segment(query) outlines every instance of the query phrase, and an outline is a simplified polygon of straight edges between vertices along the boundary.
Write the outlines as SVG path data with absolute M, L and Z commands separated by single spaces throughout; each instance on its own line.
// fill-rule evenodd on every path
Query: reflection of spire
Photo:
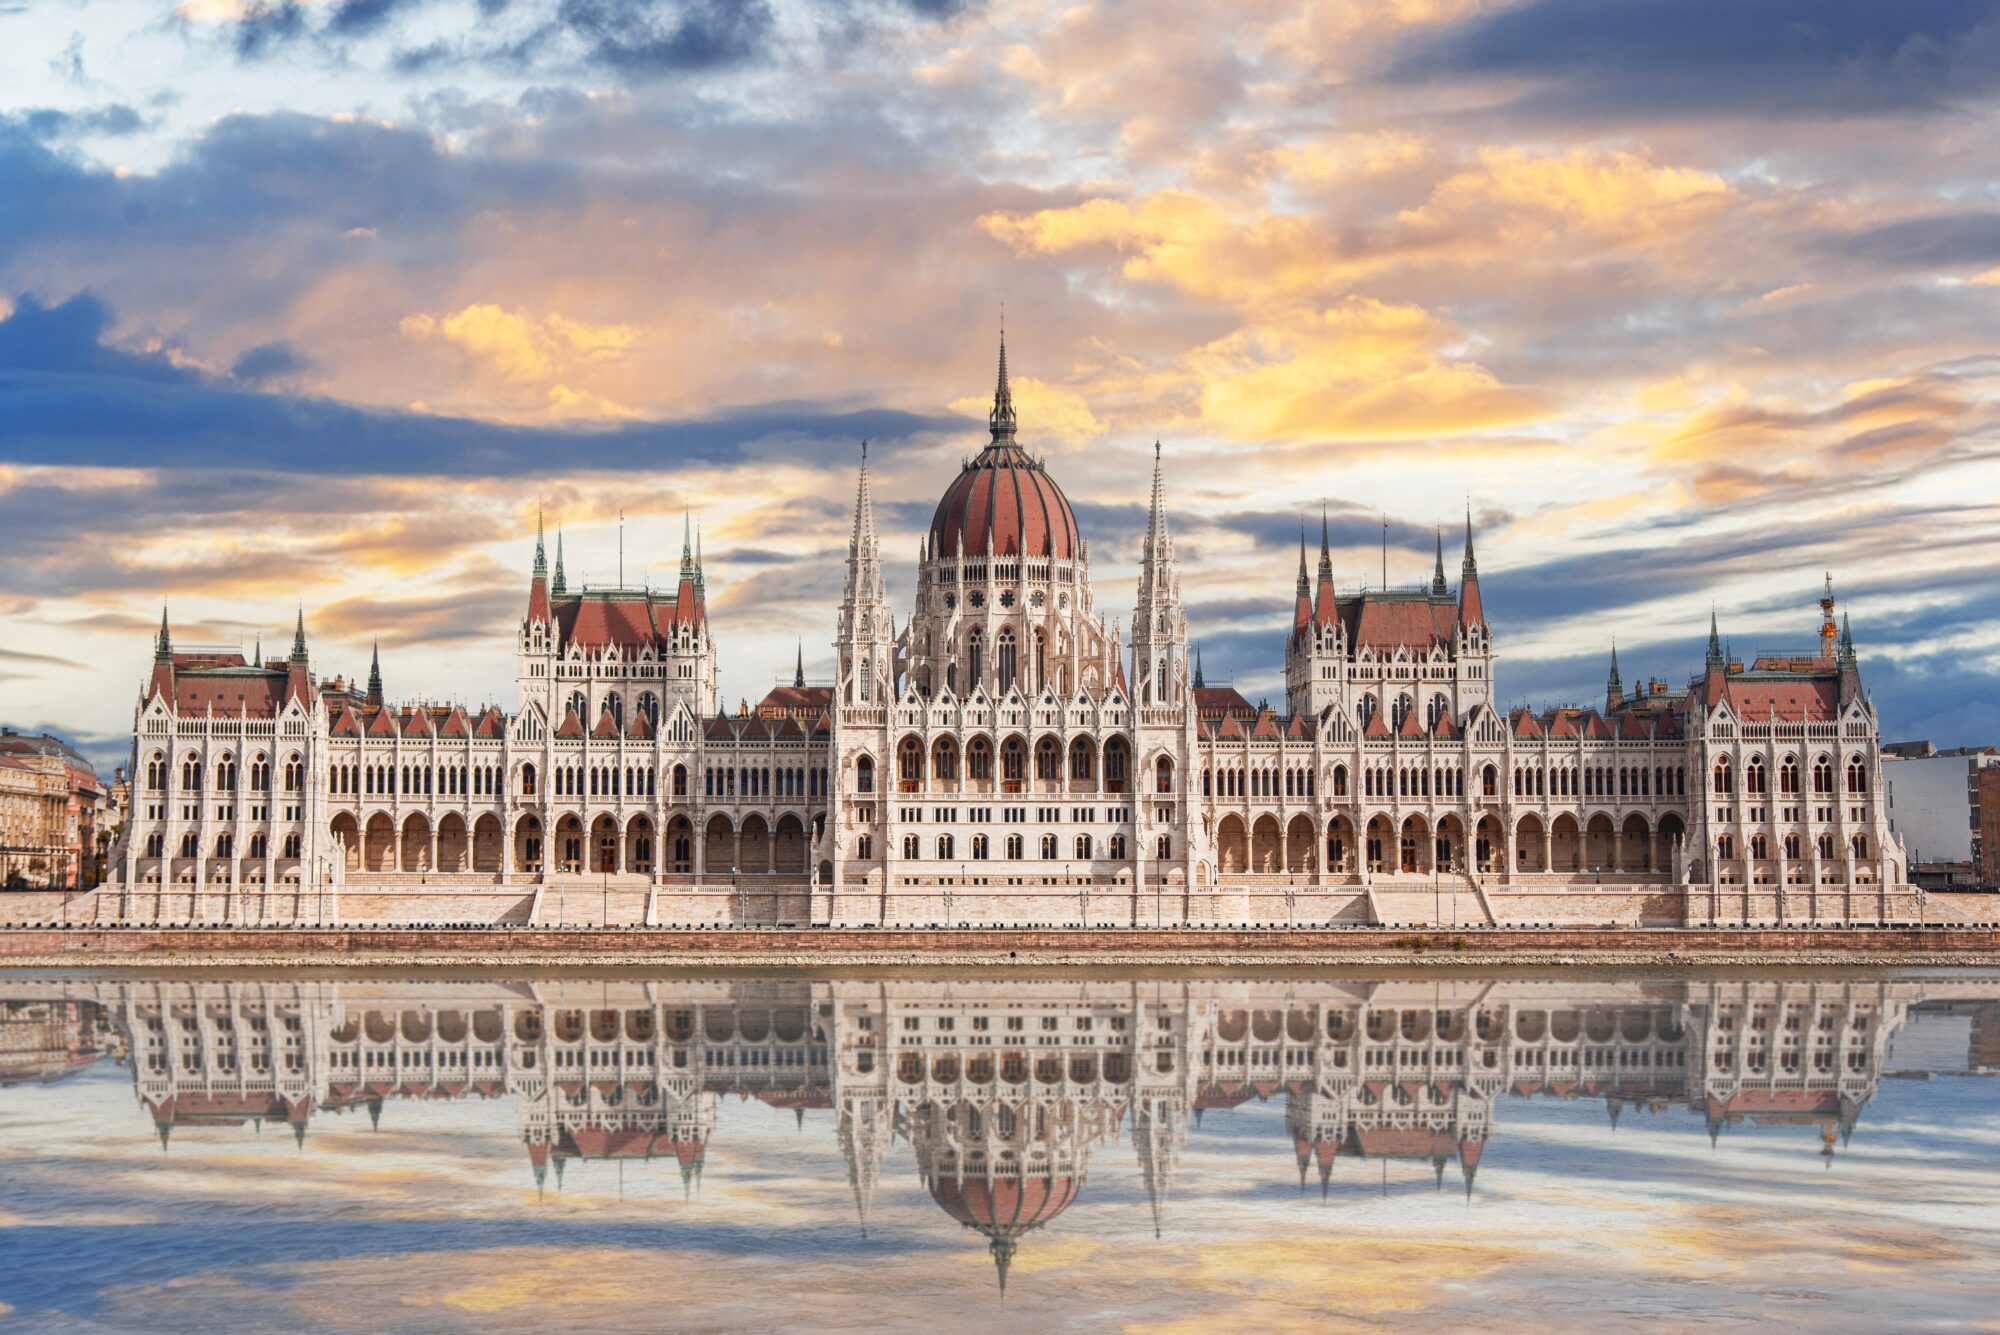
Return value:
M 1184 1114 L 1174 1098 L 1153 1096 L 1143 1100 L 1136 1110 L 1132 1126 L 1133 1146 L 1138 1159 L 1153 1221 L 1155 1237 L 1160 1237 L 1165 1202 L 1171 1185 L 1173 1172 L 1185 1142 L 1186 1128 Z

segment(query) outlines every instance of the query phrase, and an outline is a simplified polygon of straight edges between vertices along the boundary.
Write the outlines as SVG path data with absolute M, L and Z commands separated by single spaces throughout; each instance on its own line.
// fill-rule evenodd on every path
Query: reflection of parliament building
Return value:
M 1810 645 L 1739 661 L 1712 625 L 1703 669 L 1681 684 L 1623 680 L 1614 654 L 1601 708 L 1503 709 L 1469 518 L 1456 586 L 1448 581 L 1441 538 L 1429 578 L 1411 588 L 1337 588 L 1324 530 L 1315 574 L 1301 545 L 1281 711 L 1204 682 L 1190 635 L 1158 458 L 1130 628 L 1097 610 L 1088 542 L 1061 487 L 1019 440 L 1003 345 L 987 443 L 946 487 L 919 547 L 913 599 L 901 621 L 889 601 L 864 452 L 834 641 L 838 676 L 830 686 L 795 681 L 730 714 L 717 701 L 717 654 L 698 544 L 686 543 L 672 588 L 570 586 L 558 537 L 552 574 L 539 536 L 517 633 L 514 711 L 393 702 L 376 667 L 365 687 L 313 674 L 302 615 L 286 657 L 174 643 L 164 618 L 134 716 L 133 806 L 101 917 L 262 923 L 305 920 L 899 923 L 1409 921 L 1433 911 L 1436 881 L 1467 894 L 1467 921 L 1644 916 L 1653 921 L 1877 921 L 1905 910 L 1904 858 L 1882 810 L 1877 722 L 1829 584 Z M 1534 906 L 1495 905 L 1512 889 L 1549 897 Z
M 728 1133 L 720 1102 L 733 1093 L 783 1109 L 829 1113 L 864 1228 L 895 1144 L 908 1145 L 921 1183 L 946 1215 L 986 1237 L 1003 1281 L 1016 1246 L 1084 1196 L 1092 1157 L 1130 1141 L 1157 1230 L 1169 1217 L 1178 1161 L 1202 1112 L 1280 1098 L 1301 1187 L 1315 1174 L 1324 1191 L 1347 1161 L 1404 1176 L 1456 1177 L 1470 1194 L 1503 1096 L 1597 1099 L 1615 1122 L 1624 1110 L 1682 1107 L 1703 1118 L 1712 1137 L 1740 1124 L 1797 1126 L 1831 1160 L 1875 1091 L 1891 1041 L 1914 1012 L 1972 1011 L 1967 1066 L 1992 1065 L 2000 1007 L 1990 982 L 1636 982 L 874 981 L 588 982 L 522 984 L 199 981 L 73 983 L 66 1040 L 47 1024 L 52 1007 L 34 999 L 3 1003 L 0 1041 L 16 1016 L 49 1070 L 74 1069 L 78 1047 L 127 1054 L 137 1095 L 166 1146 L 176 1128 L 274 1123 L 305 1139 L 316 1119 L 353 1112 L 379 1120 L 404 1101 L 511 1097 L 534 1181 L 560 1188 L 565 1165 L 584 1160 L 654 1164 L 696 1186 L 711 1141 Z

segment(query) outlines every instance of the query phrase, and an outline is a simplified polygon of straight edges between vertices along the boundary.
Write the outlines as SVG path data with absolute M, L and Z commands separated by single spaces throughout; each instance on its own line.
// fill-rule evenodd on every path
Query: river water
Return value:
M 1683 1329 L 1994 1330 L 2000 1303 L 2000 974 L 1933 973 L 1698 977 L 1233 975 L 681 976 L 0 977 L 0 1328 L 9 1331 L 1269 1331 Z

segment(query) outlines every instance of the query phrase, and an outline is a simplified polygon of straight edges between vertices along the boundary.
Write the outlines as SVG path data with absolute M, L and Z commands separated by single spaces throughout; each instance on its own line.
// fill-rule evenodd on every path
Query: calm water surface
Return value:
M 0 977 L 0 1329 L 11 1331 L 1256 1331 L 1669 1329 L 2000 1330 L 2000 975 L 1769 978 L 852 977 L 216 978 Z

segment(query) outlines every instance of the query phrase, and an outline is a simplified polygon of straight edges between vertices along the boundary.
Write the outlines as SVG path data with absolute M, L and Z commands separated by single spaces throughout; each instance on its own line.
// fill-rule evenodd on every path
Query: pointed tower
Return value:
M 1317 718 L 1339 701 L 1345 676 L 1345 636 L 1338 612 L 1331 558 L 1328 522 L 1324 506 L 1316 588 L 1308 601 L 1303 534 L 1293 632 L 1286 646 L 1286 707 L 1289 714 Z
M 1616 648 L 1614 642 L 1611 653 L 1610 665 L 1606 689 L 1606 712 L 1609 713 L 1618 709 L 1623 702 L 1624 695 Z
M 383 687 L 379 661 L 379 639 L 374 645 L 371 657 L 371 666 L 368 684 L 366 702 L 369 707 L 380 708 L 384 705 Z
M 543 520 L 538 512 L 537 533 L 531 576 L 530 594 L 527 615 L 527 624 L 531 626 L 538 624 L 545 626 L 550 622 L 549 587 Z
M 163 602 L 161 624 L 156 636 L 154 666 L 144 698 L 149 700 L 157 697 L 165 701 L 169 708 L 173 707 L 176 697 L 172 649 L 166 606 Z
M 836 647 L 839 665 L 838 702 L 844 706 L 879 706 L 892 700 L 895 687 L 894 634 L 884 586 L 880 545 L 872 509 L 872 494 L 864 440 L 858 474 L 856 500 Z M 1012 431 L 1012 408 L 1008 402 L 1005 420 Z M 995 421 L 999 422 L 1000 407 L 996 402 Z M 1000 387 L 1005 390 L 1004 368 Z
M 563 554 L 563 536 L 559 529 L 553 580 L 551 591 L 555 597 L 564 597 L 567 592 Z
M 1164 503 L 1163 464 L 1160 444 L 1156 441 L 1148 524 L 1142 551 L 1137 597 L 1131 632 L 1132 662 L 1131 682 L 1141 704 L 1170 705 L 1184 701 L 1187 685 L 1187 629 L 1171 535 Z
M 1198 646 L 1195 650 L 1193 688 L 1198 689 L 1205 689 L 1206 685 L 1202 665 L 1201 654 Z
M 287 701 L 296 701 L 309 712 L 313 708 L 315 694 L 309 668 L 308 652 L 301 605 L 298 611 L 294 635 L 287 667 Z
M 1449 592 L 1445 574 L 1442 552 L 1442 536 L 1440 527 L 1436 534 L 1436 553 L 1433 576 L 1430 591 L 1433 597 L 1441 598 L 1448 597 Z
M 1461 623 L 1467 626 L 1484 626 L 1483 603 L 1480 592 L 1478 571 L 1474 547 L 1472 524 L 1469 505 L 1466 511 L 1464 549 L 1461 572 L 1460 609 Z
M 1308 635 L 1313 619 L 1313 610 L 1310 584 L 1307 567 L 1304 523 L 1302 519 L 1300 526 L 1298 565 L 1296 580 L 1293 633 L 1294 641 L 1300 641 Z
M 792 685 L 796 689 L 803 689 L 806 683 L 803 668 L 803 648 L 801 639 L 798 643 L 794 677 Z
M 1727 658 L 1721 642 L 1716 612 L 1712 606 L 1711 615 L 1711 625 L 1707 645 L 1705 667 L 1710 672 L 1722 671 L 1727 665 Z

